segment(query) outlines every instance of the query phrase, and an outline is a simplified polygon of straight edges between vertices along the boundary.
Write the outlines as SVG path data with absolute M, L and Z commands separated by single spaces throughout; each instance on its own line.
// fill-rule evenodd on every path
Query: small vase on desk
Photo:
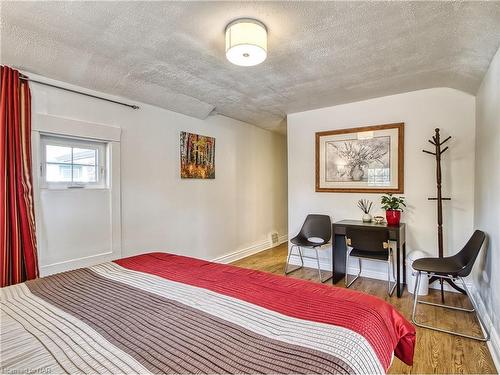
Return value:
M 368 213 L 365 213 L 362 218 L 362 221 L 365 222 L 371 222 L 372 220 L 372 215 Z

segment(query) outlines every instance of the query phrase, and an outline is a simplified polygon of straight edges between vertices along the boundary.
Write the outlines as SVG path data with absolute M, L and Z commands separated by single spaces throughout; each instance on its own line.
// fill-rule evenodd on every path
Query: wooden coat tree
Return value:
M 432 138 L 432 140 L 428 140 L 435 148 L 435 152 L 424 150 L 422 151 L 428 154 L 434 155 L 436 160 L 436 170 L 437 192 L 437 197 L 427 199 L 437 201 L 437 212 L 438 246 L 438 256 L 442 258 L 444 256 L 443 249 L 443 225 L 442 202 L 445 201 L 451 200 L 451 198 L 442 198 L 442 189 L 441 185 L 442 181 L 441 162 L 441 155 L 448 150 L 448 146 L 441 150 L 441 146 L 451 139 L 451 136 L 447 137 L 444 141 L 441 142 L 440 137 L 440 128 L 435 128 L 435 134 Z M 455 289 L 465 294 L 464 290 L 456 285 L 452 280 L 440 278 L 434 276 L 429 280 L 429 284 L 439 279 L 441 286 L 441 298 L 444 303 L 443 282 L 447 282 Z

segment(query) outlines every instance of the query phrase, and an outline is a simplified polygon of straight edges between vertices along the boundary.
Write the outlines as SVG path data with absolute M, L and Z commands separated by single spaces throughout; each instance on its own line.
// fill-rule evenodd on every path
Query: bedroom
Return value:
M 500 30 L 500 2 L 0 2 L 2 86 L 1 171 L 2 287 L 1 368 L 4 373 L 138 373 L 345 373 L 495 373 L 500 369 L 499 310 L 499 254 Z M 459 252 L 477 229 L 487 238 L 473 249 L 479 253 L 465 281 L 477 306 L 477 314 L 418 304 L 417 318 L 426 324 L 489 339 L 485 342 L 417 326 L 412 320 L 416 281 L 406 257 L 438 257 L 441 242 L 445 258 Z M 354 148 L 382 135 L 388 140 L 375 173 L 385 173 L 369 181 L 370 166 L 337 162 L 341 146 L 355 134 Z M 358 272 L 347 220 L 355 220 L 382 253 L 391 255 L 393 276 L 384 262 L 363 260 L 361 278 L 345 289 Z M 389 192 L 405 200 L 400 225 L 363 223 L 359 200 L 367 200 L 369 215 L 388 221 L 380 199 Z M 328 221 L 325 244 L 296 246 L 293 242 L 310 213 Z M 422 151 L 435 152 L 435 129 L 440 128 L 442 147 L 441 201 L 427 199 L 437 197 L 436 158 Z M 130 330 L 132 318 L 165 333 L 179 332 L 175 340 Z M 445 282 L 444 301 L 469 308 L 468 298 Z M 442 302 L 439 280 L 422 290 L 421 301 Z M 438 209 L 442 210 L 442 241 L 438 240 Z M 288 271 L 304 262 L 305 268 L 283 275 L 289 253 Z M 329 143 L 337 146 L 330 159 L 322 147 Z M 367 305 L 382 321 L 362 315 Z M 210 321 L 210 334 L 199 326 Z M 126 342 L 141 342 L 133 351 Z M 388 236 L 377 243 L 373 237 Z

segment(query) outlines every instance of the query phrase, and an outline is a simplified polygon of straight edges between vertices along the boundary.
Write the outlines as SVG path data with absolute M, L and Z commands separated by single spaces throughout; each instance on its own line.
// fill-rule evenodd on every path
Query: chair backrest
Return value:
M 485 233 L 479 230 L 476 230 L 461 251 L 451 257 L 460 265 L 462 266 L 462 269 L 458 272 L 458 276 L 464 277 L 468 276 L 471 272 L 476 259 L 482 247 L 484 241 L 486 237 Z
M 376 230 L 367 228 L 363 228 L 348 227 L 346 230 L 346 236 L 350 241 L 350 246 L 356 249 L 360 250 L 378 252 L 387 250 L 383 243 L 388 243 L 389 239 L 389 232 L 385 230 Z
M 300 231 L 299 236 L 305 239 L 311 238 L 313 237 L 320 238 L 326 243 L 330 241 L 331 236 L 332 226 L 330 216 L 326 215 L 314 214 L 309 214 L 306 218 Z

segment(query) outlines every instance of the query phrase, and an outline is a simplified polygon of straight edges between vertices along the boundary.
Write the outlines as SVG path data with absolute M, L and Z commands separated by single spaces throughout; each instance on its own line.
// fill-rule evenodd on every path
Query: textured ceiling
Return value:
M 1 43 L 2 63 L 65 82 L 151 104 L 203 119 L 215 108 L 216 112 L 269 129 L 280 127 L 286 114 L 321 107 L 424 88 L 447 86 L 475 94 L 491 60 L 500 43 L 500 2 L 182 2 L 1 2 Z M 269 31 L 269 58 L 261 65 L 245 68 L 232 65 L 224 57 L 224 27 L 232 20 L 241 17 L 254 17 L 265 23 Z

